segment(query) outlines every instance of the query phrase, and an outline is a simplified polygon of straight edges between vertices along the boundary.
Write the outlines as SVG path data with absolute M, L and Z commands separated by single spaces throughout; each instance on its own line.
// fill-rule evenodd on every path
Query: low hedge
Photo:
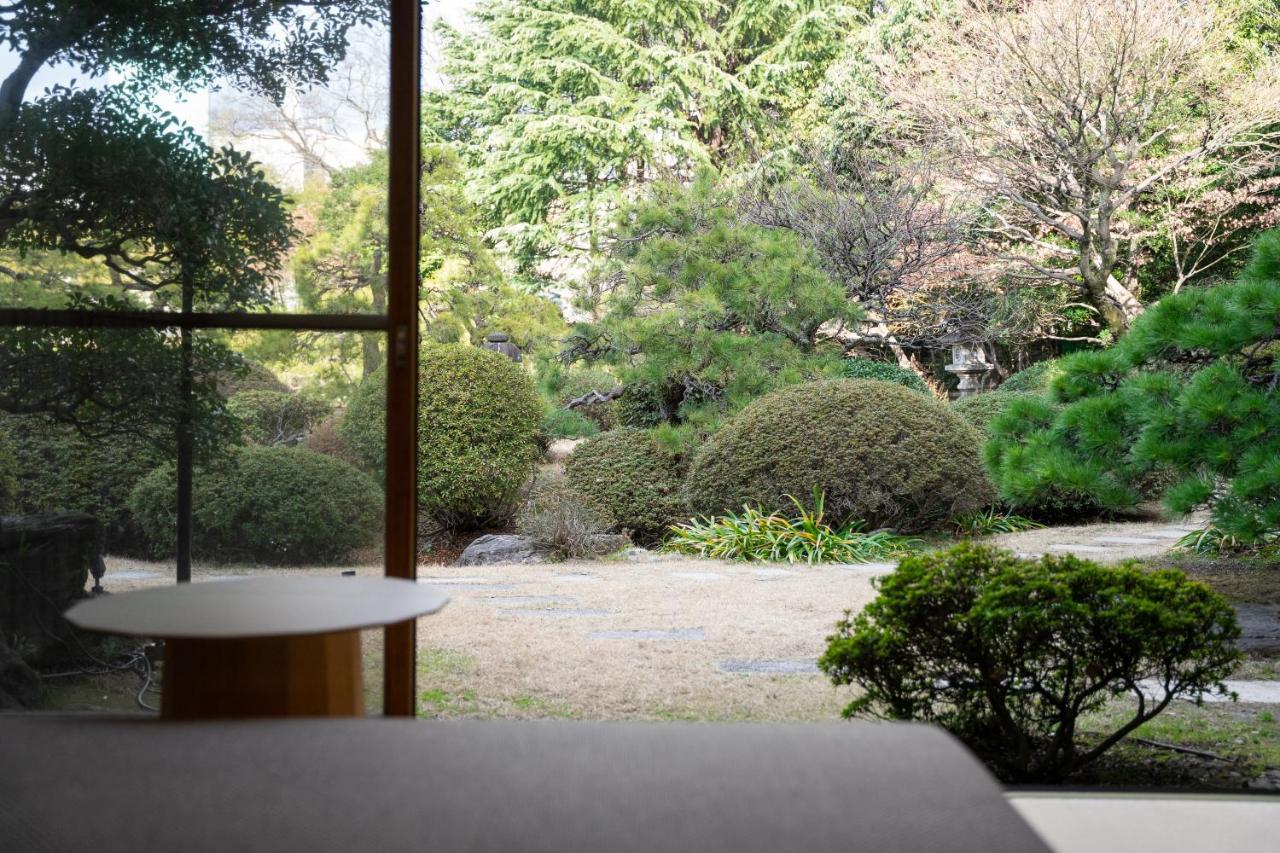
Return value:
M 841 375 L 845 378 L 875 380 L 895 383 L 916 391 L 932 396 L 929 387 L 918 374 L 897 364 L 863 358 L 846 358 L 840 362 Z
M 591 438 L 577 447 L 566 463 L 565 474 L 568 485 L 591 505 L 630 533 L 638 544 L 651 544 L 663 536 L 671 524 L 688 518 L 688 510 L 682 492 L 683 464 L 681 458 L 663 448 L 650 432 L 629 428 L 618 428 Z
M 938 528 L 957 515 L 989 505 L 992 497 L 978 457 L 980 439 L 976 431 L 942 403 L 903 386 L 882 381 L 836 379 L 785 388 L 754 401 L 713 435 L 696 455 L 686 484 L 692 510 L 703 516 L 739 510 L 744 504 L 757 505 L 767 512 L 790 513 L 794 508 L 789 495 L 807 502 L 815 491 L 825 493 L 828 519 L 837 524 L 854 518 L 866 522 L 869 528 L 891 527 L 907 533 Z
M 241 561 L 285 565 L 345 560 L 354 549 L 376 544 L 381 530 L 382 492 L 368 476 L 340 460 L 302 448 L 275 446 L 247 446 L 234 449 L 224 460 L 195 470 L 193 484 L 193 555 L 200 559 L 224 562 Z M 133 489 L 128 506 L 144 532 L 152 556 L 167 557 L 173 553 L 176 530 L 176 470 L 171 463 L 153 470 Z

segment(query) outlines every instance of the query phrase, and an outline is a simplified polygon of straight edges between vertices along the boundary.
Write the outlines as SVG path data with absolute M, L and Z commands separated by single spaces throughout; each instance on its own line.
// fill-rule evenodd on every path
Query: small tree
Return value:
M 1147 573 L 1133 566 L 1104 567 L 1068 556 L 1026 561 L 1000 549 L 964 544 L 949 550 L 904 559 L 893 573 L 877 581 L 879 596 L 858 615 L 845 614 L 819 663 L 836 684 L 858 684 L 866 692 L 844 709 L 845 716 L 866 715 L 939 724 L 960 738 L 1001 776 L 1016 782 L 1056 782 L 1093 761 L 1133 731 L 1166 709 L 1174 699 L 1228 694 L 1222 681 L 1243 658 L 1233 645 L 1240 632 L 1232 608 L 1222 597 L 1173 569 Z M 1119 727 L 1093 742 L 1081 743 L 1080 717 L 1127 697 L 1133 712 Z
M 1252 262 L 1237 283 L 1209 289 L 1187 289 L 1164 298 L 1144 314 L 1116 346 L 1103 352 L 1078 354 L 1062 360 L 1048 400 L 1021 401 L 996 420 L 986 452 L 989 469 L 1004 498 L 1014 503 L 1029 504 L 1056 490 L 1087 496 L 1106 508 L 1120 509 L 1141 500 L 1140 481 L 1161 467 L 1180 476 L 1164 492 L 1165 503 L 1176 513 L 1211 506 L 1214 524 L 1241 542 L 1257 542 L 1280 531 L 1280 280 L 1280 231 L 1271 231 L 1259 239 Z
M 644 382 L 656 390 L 663 419 L 674 422 L 687 417 L 692 409 L 707 404 L 717 409 L 736 409 L 772 388 L 834 372 L 843 348 L 829 343 L 823 327 L 857 321 L 862 315 L 856 301 L 821 270 L 817 256 L 792 233 L 742 221 L 726 195 L 715 187 L 712 175 L 704 173 L 691 189 L 670 185 L 625 212 L 616 237 L 614 262 L 609 271 L 607 313 L 600 325 L 580 327 L 568 356 L 602 357 L 613 363 L 625 382 Z

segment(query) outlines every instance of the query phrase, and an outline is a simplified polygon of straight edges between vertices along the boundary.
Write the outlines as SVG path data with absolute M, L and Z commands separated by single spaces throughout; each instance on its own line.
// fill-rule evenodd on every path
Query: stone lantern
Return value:
M 984 386 L 983 379 L 993 368 L 986 360 L 985 351 L 981 344 L 957 334 L 942 339 L 941 343 L 949 345 L 951 350 L 951 362 L 943 369 L 958 376 L 959 382 L 954 394 L 957 399 L 967 397 L 981 392 Z
M 509 337 L 506 333 L 494 332 L 487 335 L 481 347 L 504 355 L 516 362 L 522 362 L 522 355 L 518 346 L 511 342 Z

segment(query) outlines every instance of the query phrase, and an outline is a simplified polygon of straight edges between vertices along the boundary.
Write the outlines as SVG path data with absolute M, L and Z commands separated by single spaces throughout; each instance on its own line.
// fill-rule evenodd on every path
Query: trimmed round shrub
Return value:
M 841 374 L 844 378 L 875 380 L 895 383 L 916 391 L 932 396 L 932 392 L 922 378 L 914 372 L 893 363 L 863 358 L 845 358 L 840 363 Z
M 262 364 L 251 361 L 245 361 L 240 370 L 219 373 L 216 379 L 218 393 L 226 399 L 242 391 L 253 390 L 271 391 L 279 393 L 289 393 L 291 389 L 277 378 L 273 372 Z
M 38 415 L 0 416 L 0 435 L 8 439 L 12 449 L 12 465 L 3 465 L 15 484 L 8 510 L 18 514 L 65 511 L 83 512 L 94 516 L 101 525 L 105 548 L 111 553 L 130 554 L 141 553 L 144 544 L 127 508 L 129 495 L 136 484 L 153 468 L 169 458 L 152 442 L 141 436 L 125 434 L 89 439 L 70 426 Z
M 651 383 L 642 381 L 634 381 L 626 384 L 621 395 L 613 403 L 615 418 L 618 426 L 640 429 L 649 429 L 664 423 L 665 419 L 662 414 L 662 395 L 659 388 Z
M 329 415 L 315 425 L 306 438 L 303 446 L 315 452 L 334 457 L 354 466 L 359 466 L 362 461 L 359 456 L 341 437 L 337 431 L 341 418 L 341 414 L 335 413 Z
M 951 404 L 952 411 L 974 427 L 984 441 L 988 436 L 992 422 L 1006 410 L 1013 401 L 1027 397 L 1029 394 L 1021 392 L 1007 392 L 1002 388 L 1001 390 L 977 394 L 955 400 Z
M 346 560 L 353 550 L 375 544 L 381 531 L 382 493 L 368 476 L 340 460 L 302 448 L 275 446 L 248 446 L 235 448 L 227 458 L 193 472 L 193 553 L 197 558 L 224 562 L 241 561 L 285 565 Z M 134 489 L 128 504 L 147 538 L 152 555 L 159 557 L 173 554 L 176 531 L 176 472 L 173 464 L 166 464 L 149 473 Z
M 689 474 L 687 489 L 693 511 L 712 516 L 753 504 L 768 512 L 788 514 L 795 510 L 789 495 L 806 502 L 816 490 L 825 494 L 827 516 L 834 524 L 857 518 L 873 528 L 891 527 L 908 533 L 938 528 L 955 516 L 989 505 L 991 496 L 978 456 L 979 435 L 943 403 L 899 385 L 880 381 L 836 379 L 789 387 L 772 393 L 750 404 L 707 441 L 696 457 Z
M 577 447 L 566 463 L 565 474 L 568 485 L 594 507 L 631 533 L 633 539 L 641 544 L 649 544 L 660 539 L 671 524 L 688 518 L 688 510 L 682 494 L 683 460 L 661 447 L 649 432 L 628 428 L 619 428 L 592 438 Z
M 1044 361 L 1037 362 L 1012 375 L 999 386 L 999 390 L 1005 392 L 1032 393 L 1042 393 L 1048 391 L 1053 379 L 1062 372 L 1057 359 L 1052 359 Z
M 519 491 L 528 478 L 540 454 L 538 439 L 543 409 L 528 373 L 510 359 L 489 350 L 457 344 L 426 346 L 420 353 L 418 424 L 418 499 L 420 510 L 444 528 L 465 529 L 484 524 L 513 511 Z M 370 470 L 382 474 L 385 454 L 385 371 L 380 369 L 365 381 L 351 400 L 339 429 L 339 436 L 358 452 Z
M 956 736 L 1005 779 L 1020 782 L 1057 782 L 1094 760 L 1129 733 L 1161 712 L 1174 699 L 1228 694 L 1223 681 L 1244 657 L 1234 646 L 1240 632 L 1233 609 L 1223 597 L 1175 570 L 1147 572 L 1132 565 L 1104 566 L 1067 556 L 1022 561 L 1007 551 L 965 543 L 949 550 L 905 558 L 894 572 L 876 581 L 880 595 L 857 615 L 845 614 L 819 663 L 836 685 L 857 684 L 865 691 L 845 709 L 845 715 L 921 721 L 942 726 Z M 1118 698 L 1123 711 L 1099 737 L 1084 740 L 1078 722 L 1082 715 L 1096 713 Z M 1140 705 L 1132 700 L 1139 694 L 1150 698 Z
M 240 422 L 244 438 L 256 444 L 293 446 L 304 441 L 315 426 L 329 414 L 332 408 L 328 402 L 305 394 L 257 389 L 237 391 L 227 400 L 227 409 Z

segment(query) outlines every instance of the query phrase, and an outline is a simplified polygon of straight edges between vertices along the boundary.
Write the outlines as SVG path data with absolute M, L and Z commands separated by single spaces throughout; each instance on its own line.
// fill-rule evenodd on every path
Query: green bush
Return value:
M 1189 289 L 1163 298 L 1134 321 L 1129 332 L 1107 351 L 1079 353 L 1064 359 L 1050 392 L 1053 401 L 998 417 L 986 456 L 998 488 L 1011 503 L 1033 502 L 1052 489 L 1082 495 L 1113 511 L 1136 505 L 1148 493 L 1160 493 L 1169 509 L 1178 514 L 1209 506 L 1213 524 L 1242 543 L 1262 541 L 1280 528 L 1280 346 L 1280 229 L 1259 237 L 1252 262 L 1236 283 L 1205 289 Z
M 193 554 L 200 559 L 286 565 L 343 560 L 355 549 L 375 544 L 381 529 L 382 494 L 366 475 L 337 459 L 297 447 L 247 446 L 234 449 L 226 459 L 195 470 L 193 484 Z M 144 532 L 153 555 L 160 557 L 173 554 L 176 525 L 176 474 L 173 465 L 165 464 L 151 472 L 134 488 L 128 505 Z
M 315 426 L 331 412 L 330 403 L 305 394 L 255 389 L 237 391 L 227 400 L 227 408 L 240 423 L 244 438 L 256 444 L 293 446 L 303 442 Z
M 1231 605 L 1209 588 L 1172 569 L 1147 573 L 1133 566 L 1105 567 L 1069 556 L 1022 561 L 1006 551 L 964 543 L 948 551 L 910 557 L 877 583 L 880 595 L 858 615 L 845 614 L 819 663 L 836 685 L 857 684 L 866 692 L 846 708 L 845 714 L 934 723 L 951 731 L 1005 779 L 1020 782 L 1056 782 L 1089 763 L 1177 699 L 1226 694 L 1223 680 L 1243 658 L 1233 645 L 1240 633 Z M 1127 699 L 1132 715 L 1116 728 L 1086 742 L 1078 728 L 1080 716 L 1098 711 L 1113 699 Z
M 616 423 L 620 426 L 641 429 L 649 429 L 657 426 L 669 420 L 663 414 L 663 405 L 661 391 L 651 383 L 643 381 L 633 381 L 626 384 L 621 395 L 613 404 Z
M 547 410 L 543 417 L 541 424 L 541 432 L 550 440 L 569 438 L 581 438 L 595 436 L 601 430 L 596 421 L 577 410 L 551 407 Z
M 540 383 L 544 394 L 554 407 L 564 409 L 570 402 L 594 391 L 606 394 L 619 385 L 617 378 L 603 368 L 580 366 L 566 368 L 555 367 L 545 369 Z M 610 429 L 615 423 L 615 412 L 614 401 L 578 407 L 575 411 L 580 416 L 591 421 L 598 427 L 597 431 Z
M 592 438 L 577 447 L 566 463 L 565 474 L 568 484 L 591 505 L 611 518 L 640 544 L 649 544 L 661 538 L 670 525 L 689 516 L 681 491 L 683 468 L 681 459 L 662 448 L 647 431 L 620 427 Z
M 991 423 L 1008 408 L 1013 401 L 1031 396 L 1024 392 L 1007 392 L 1002 388 L 1001 390 L 977 394 L 955 400 L 951 404 L 952 410 L 974 428 L 984 440 L 988 436 Z
M 5 430 L 0 427 L 0 515 L 7 514 L 16 510 L 18 493 L 17 464 L 15 449 Z
M 862 358 L 846 358 L 840 363 L 841 373 L 845 378 L 875 380 L 896 383 L 908 388 L 932 396 L 932 392 L 922 378 L 914 372 L 892 363 Z
M 538 435 L 543 410 L 530 378 L 520 366 L 501 355 L 476 347 L 448 344 L 425 347 L 420 354 L 418 426 L 418 499 L 420 510 L 444 528 L 463 529 L 483 524 L 514 509 L 517 493 L 531 473 L 539 455 Z M 364 382 L 350 401 L 338 435 L 357 451 L 372 471 L 382 473 L 385 453 L 385 371 L 379 370 Z
M 871 380 L 829 380 L 781 389 L 752 403 L 711 437 L 696 456 L 686 483 L 693 511 L 705 515 L 718 515 L 746 504 L 757 505 L 766 512 L 785 513 L 791 505 L 788 495 L 810 495 L 816 490 L 826 493 L 828 517 L 838 523 L 854 519 L 864 521 L 872 528 L 891 527 L 910 532 L 939 528 L 954 516 L 988 505 L 990 496 L 977 454 L 979 435 L 944 404 L 899 385 Z
M 96 517 L 102 528 L 105 548 L 111 553 L 138 554 L 143 544 L 127 508 L 129 494 L 140 479 L 168 457 L 153 443 L 142 437 L 126 433 L 102 438 L 87 438 L 71 426 L 37 415 L 0 416 L 0 435 L 7 439 L 12 449 L 12 466 L 4 466 L 14 485 L 9 509 L 18 514 L 61 511 L 85 512 Z
M 999 386 L 999 390 L 1003 392 L 1022 393 L 1042 393 L 1048 391 L 1054 378 L 1061 373 L 1059 360 L 1054 359 L 1037 362 L 1012 375 Z

